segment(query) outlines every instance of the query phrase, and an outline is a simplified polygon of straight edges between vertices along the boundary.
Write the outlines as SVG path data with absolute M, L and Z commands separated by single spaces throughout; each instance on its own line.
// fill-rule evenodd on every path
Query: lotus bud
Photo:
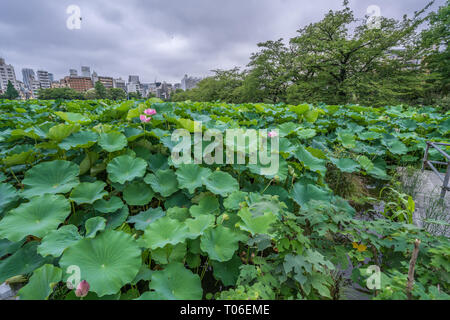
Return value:
M 277 132 L 273 131 L 271 131 L 268 133 L 268 137 L 273 138 L 278 136 Z
M 90 287 L 89 283 L 85 280 L 84 280 L 79 283 L 75 292 L 75 295 L 78 297 L 86 297 L 89 291 Z

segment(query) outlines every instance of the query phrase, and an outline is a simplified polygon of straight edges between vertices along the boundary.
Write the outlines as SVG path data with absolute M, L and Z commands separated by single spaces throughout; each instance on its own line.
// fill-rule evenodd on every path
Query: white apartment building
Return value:
M 181 89 L 185 90 L 184 91 L 192 89 L 196 87 L 197 87 L 198 82 L 202 81 L 201 80 L 201 78 L 190 77 L 186 74 L 181 81 Z
M 37 80 L 39 81 L 41 89 L 47 89 L 51 88 L 51 86 L 52 82 L 48 72 L 43 70 L 38 70 L 37 73 Z
M 8 65 L 6 64 L 4 59 L 0 57 L 0 89 L 2 92 L 6 91 L 7 86 L 9 81 L 12 83 L 16 90 L 20 90 L 19 86 L 17 82 L 15 73 L 14 68 L 12 65 Z

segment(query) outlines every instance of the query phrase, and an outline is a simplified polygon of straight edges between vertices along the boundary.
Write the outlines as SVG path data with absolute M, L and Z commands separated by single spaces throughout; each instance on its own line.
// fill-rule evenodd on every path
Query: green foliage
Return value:
M 404 290 L 413 243 L 417 238 L 422 241 L 417 265 L 413 297 L 417 299 L 449 299 L 449 243 L 448 238 L 433 236 L 411 224 L 412 203 L 407 196 L 389 189 L 373 195 L 386 202 L 386 218 L 363 214 L 373 210 L 365 190 L 356 188 L 352 194 L 360 198 L 355 212 L 354 199 L 343 192 L 345 184 L 370 183 L 383 188 L 398 164 L 408 162 L 413 165 L 420 162 L 427 140 L 448 141 L 450 132 L 449 116 L 432 107 L 418 108 L 401 106 L 367 107 L 356 105 L 333 105 L 237 104 L 189 102 L 170 103 L 153 100 L 114 102 L 105 100 L 56 102 L 52 101 L 2 101 L 0 114 L 0 283 L 10 278 L 23 280 L 25 285 L 19 294 L 22 299 L 76 299 L 75 293 L 64 288 L 70 266 L 79 266 L 82 279 L 90 284 L 90 293 L 84 299 L 228 299 L 337 299 L 346 297 L 340 280 L 350 261 L 354 272 L 344 280 L 366 287 L 367 264 L 380 266 L 385 287 L 369 293 L 375 299 L 405 299 Z M 174 130 L 184 128 L 194 131 L 194 120 L 205 119 L 203 128 L 214 128 L 225 134 L 227 128 L 278 129 L 280 134 L 280 167 L 276 175 L 265 176 L 258 164 L 202 164 L 174 165 L 169 153 L 175 145 L 170 138 Z M 145 127 L 136 119 L 148 107 L 158 112 Z M 443 161 L 440 153 L 430 153 L 430 160 Z
M 39 99 L 44 100 L 55 100 L 59 99 L 68 100 L 83 100 L 84 98 L 83 94 L 70 88 L 51 88 L 49 89 L 41 89 L 38 91 L 38 95 Z
M 6 99 L 13 100 L 18 98 L 19 97 L 19 93 L 18 92 L 14 87 L 12 83 L 8 79 L 8 82 L 6 90 L 4 94 L 2 95 L 0 95 L 0 99 Z
M 436 12 L 426 13 L 431 4 L 417 10 L 412 17 L 405 17 L 399 21 L 383 17 L 378 18 L 379 25 L 374 27 L 368 17 L 361 19 L 357 17 L 349 6 L 349 2 L 345 0 L 342 9 L 326 13 L 322 20 L 309 24 L 297 30 L 297 35 L 287 41 L 280 39 L 258 43 L 258 51 L 252 54 L 247 69 L 214 70 L 214 75 L 201 81 L 196 88 L 186 91 L 178 91 L 172 95 L 172 101 L 221 101 L 231 103 L 248 103 L 253 102 L 301 104 L 306 102 L 336 104 L 354 103 L 377 106 L 402 104 L 415 105 L 440 104 L 444 110 L 448 110 L 449 71 L 449 51 L 448 47 L 449 27 L 449 1 Z M 418 31 L 425 21 L 430 24 L 423 30 Z
M 106 99 L 107 97 L 107 91 L 104 85 L 99 81 L 97 81 L 94 86 L 97 99 Z

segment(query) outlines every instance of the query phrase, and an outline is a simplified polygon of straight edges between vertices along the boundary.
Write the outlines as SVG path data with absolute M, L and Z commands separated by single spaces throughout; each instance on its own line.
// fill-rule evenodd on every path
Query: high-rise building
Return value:
M 61 84 L 62 84 L 79 92 L 84 92 L 92 88 L 94 88 L 91 77 L 74 77 L 66 76 L 62 81 L 61 79 Z
M 50 83 L 53 83 L 54 81 L 54 77 L 53 73 L 48 73 L 48 76 L 50 80 Z
M 38 96 L 38 92 L 41 88 L 40 83 L 38 80 L 32 79 L 30 83 L 30 89 L 32 92 L 34 97 L 36 98 Z
M 74 77 L 78 76 L 78 73 L 76 69 L 70 69 L 69 71 L 69 75 L 72 77 Z
M 197 87 L 197 85 L 201 80 L 201 78 L 190 77 L 186 74 L 181 81 L 181 89 L 185 90 L 184 91 L 192 89 L 196 87 Z
M 94 71 L 92 75 L 92 81 L 95 87 L 95 83 L 99 81 L 100 82 L 104 85 L 105 88 L 113 88 L 114 84 L 114 80 L 112 77 L 100 76 Z
M 127 92 L 130 93 L 136 93 L 140 91 L 140 85 L 138 83 L 130 82 L 127 85 Z
M 122 89 L 126 92 L 127 92 L 127 88 L 125 80 L 123 80 L 120 78 L 118 79 L 114 79 L 113 86 L 114 88 L 118 88 Z
M 82 66 L 81 69 L 81 76 L 84 77 L 91 77 L 90 67 L 86 66 Z
M 14 68 L 12 65 L 8 65 L 6 64 L 4 59 L 0 57 L 0 90 L 5 91 L 6 91 L 7 86 L 9 81 L 12 83 L 16 90 L 20 90 L 18 83 L 17 84 Z
M 41 88 L 43 89 L 47 89 L 51 88 L 51 85 L 52 81 L 50 80 L 49 73 L 46 71 L 42 70 L 38 70 L 37 73 L 37 79 L 40 83 Z
M 23 68 L 25 69 L 22 69 L 23 82 L 26 87 L 30 89 L 31 89 L 32 84 L 31 84 L 34 79 L 35 81 L 35 74 L 33 69 Z
M 140 83 L 139 76 L 137 75 L 130 75 L 129 78 L 128 82 L 131 83 Z

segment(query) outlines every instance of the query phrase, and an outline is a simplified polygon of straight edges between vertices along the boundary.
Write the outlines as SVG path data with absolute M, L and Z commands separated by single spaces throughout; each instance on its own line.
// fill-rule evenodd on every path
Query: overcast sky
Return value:
M 340 9 L 343 0 L 125 0 L 0 0 L 0 56 L 15 67 L 17 79 L 22 80 L 21 68 L 43 69 L 54 73 L 56 80 L 66 76 L 70 68 L 80 69 L 81 65 L 89 66 L 100 75 L 127 78 L 129 74 L 138 74 L 143 82 L 152 82 L 156 79 L 179 83 L 183 75 L 206 76 L 211 69 L 223 69 L 246 65 L 252 52 L 256 51 L 258 42 L 293 37 L 300 27 L 320 20 L 329 9 Z M 410 14 L 426 5 L 429 0 L 349 0 L 357 17 L 363 18 L 370 4 L 379 6 L 382 16 L 400 19 L 405 13 Z M 66 23 L 70 15 L 66 13 L 68 5 L 77 5 L 81 10 L 81 28 L 69 30 Z M 433 9 L 443 4 L 446 0 L 438 0 Z

